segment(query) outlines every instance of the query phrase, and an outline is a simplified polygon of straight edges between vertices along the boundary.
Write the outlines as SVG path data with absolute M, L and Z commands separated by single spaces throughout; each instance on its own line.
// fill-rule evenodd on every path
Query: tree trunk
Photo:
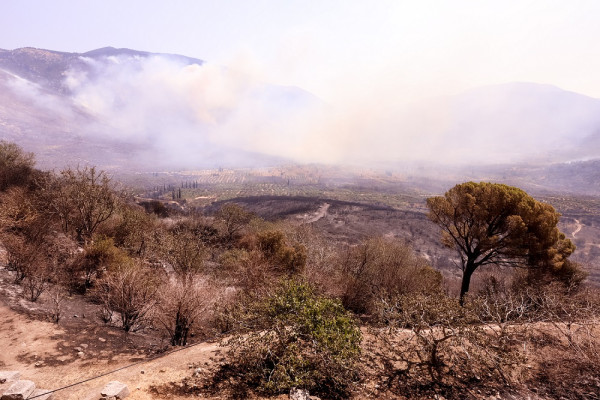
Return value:
M 473 273 L 477 267 L 472 260 L 468 260 L 467 265 L 463 273 L 460 296 L 460 305 L 463 306 L 464 304 L 464 298 L 469 289 L 471 277 Z

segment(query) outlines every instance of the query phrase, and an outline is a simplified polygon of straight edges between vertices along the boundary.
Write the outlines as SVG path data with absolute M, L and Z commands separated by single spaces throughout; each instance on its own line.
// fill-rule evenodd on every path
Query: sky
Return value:
M 397 102 L 410 101 L 415 98 L 456 93 L 478 86 L 516 81 L 547 83 L 594 97 L 600 97 L 600 52 L 596 51 L 600 33 L 600 2 L 593 0 L 502 0 L 394 0 L 390 1 L 336 0 L 230 0 L 216 1 L 194 0 L 104 0 L 100 1 L 44 0 L 0 0 L 0 48 L 11 49 L 27 46 L 73 52 L 82 52 L 106 46 L 124 47 L 155 52 L 177 53 L 236 68 L 270 82 L 301 87 L 330 102 L 354 101 L 356 97 L 388 96 L 395 94 Z
M 0 49 L 31 47 L 80 53 L 108 46 L 153 52 L 181 54 L 207 61 L 201 68 L 156 60 L 145 62 L 141 68 L 126 67 L 122 64 L 96 65 L 103 70 L 96 81 L 70 72 L 66 81 L 77 103 L 111 126 L 111 134 L 143 141 L 151 138 L 178 155 L 187 147 L 195 157 L 194 140 L 200 147 L 208 143 L 308 162 L 369 162 L 381 160 L 433 160 L 451 162 L 496 162 L 531 159 L 533 153 L 548 153 L 540 142 L 561 150 L 575 135 L 582 144 L 598 123 L 596 104 L 566 101 L 548 118 L 556 94 L 540 88 L 519 87 L 505 93 L 496 89 L 466 103 L 468 113 L 453 115 L 446 99 L 484 86 L 520 82 L 545 84 L 600 99 L 600 0 L 317 0 L 172 0 L 168 1 L 145 0 L 0 0 Z M 265 83 L 300 88 L 316 96 L 324 107 L 292 114 L 265 92 L 256 95 Z M 20 87 L 39 103 L 39 91 Z M 509 108 L 523 99 L 531 105 Z

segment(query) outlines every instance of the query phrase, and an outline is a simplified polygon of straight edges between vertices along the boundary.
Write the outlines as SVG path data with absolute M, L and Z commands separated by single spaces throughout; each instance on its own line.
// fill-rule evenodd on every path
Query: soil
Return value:
M 127 333 L 115 327 L 104 325 L 94 313 L 98 307 L 75 296 L 64 303 L 64 316 L 57 324 L 47 321 L 48 300 L 43 294 L 35 304 L 20 297 L 18 286 L 11 284 L 11 273 L 0 267 L 0 370 L 19 370 L 22 378 L 34 381 L 38 388 L 53 390 L 95 377 L 131 365 L 135 365 L 93 380 L 57 392 L 55 398 L 63 400 L 91 400 L 99 398 L 100 391 L 108 381 L 117 380 L 127 384 L 131 393 L 128 400 L 145 400 L 161 398 L 183 399 L 188 397 L 167 393 L 160 395 L 150 388 L 191 376 L 197 367 L 207 371 L 210 366 L 221 359 L 223 350 L 217 341 L 204 341 L 183 350 L 172 353 L 163 352 L 167 348 L 165 341 L 157 332 Z

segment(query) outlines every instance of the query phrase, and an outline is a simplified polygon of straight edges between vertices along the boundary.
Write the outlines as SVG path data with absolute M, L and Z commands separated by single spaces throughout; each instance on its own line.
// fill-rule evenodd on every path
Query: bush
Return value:
M 342 260 L 343 281 L 344 291 L 342 296 L 343 304 L 348 308 L 358 313 L 374 314 L 378 302 L 385 298 L 390 299 L 398 295 L 413 293 L 435 293 L 441 290 L 442 277 L 441 273 L 428 266 L 426 260 L 416 255 L 410 247 L 402 241 L 379 238 L 373 238 L 349 250 Z
M 209 287 L 207 283 L 194 276 L 174 276 L 168 281 L 163 284 L 158 293 L 158 302 L 156 319 L 163 328 L 169 337 L 171 345 L 176 346 L 183 346 L 187 344 L 188 336 L 195 327 L 200 323 L 203 318 L 206 319 L 209 313 L 209 308 L 216 302 L 216 296 L 214 288 Z
M 35 162 L 33 153 L 26 153 L 16 144 L 4 141 L 0 141 L 0 191 L 4 191 L 9 187 L 15 185 L 26 185 L 29 181 L 34 173 L 34 166 Z
M 105 275 L 98 283 L 95 294 L 104 306 L 103 315 L 112 315 L 113 311 L 120 315 L 122 328 L 127 332 L 138 329 L 149 317 L 156 304 L 156 295 L 159 284 L 159 280 L 155 273 L 147 268 L 137 263 L 127 263 L 116 268 Z
M 258 233 L 257 237 L 258 247 L 266 259 L 276 264 L 276 268 L 286 273 L 295 274 L 301 272 L 305 266 L 306 262 L 306 250 L 303 245 L 287 246 L 285 239 L 285 235 L 278 229 L 273 231 L 267 231 Z
M 262 392 L 270 394 L 286 393 L 293 387 L 303 388 L 330 398 L 342 397 L 346 395 L 351 383 L 357 378 L 356 363 L 360 353 L 361 333 L 353 318 L 338 301 L 317 296 L 307 284 L 292 280 L 287 280 L 282 282 L 279 288 L 271 295 L 256 301 L 237 318 L 240 325 L 249 328 L 227 342 L 230 346 L 228 364 L 243 383 Z
M 516 346 L 523 337 L 523 333 L 519 327 L 503 325 L 495 321 L 484 322 L 480 318 L 479 304 L 475 302 L 468 302 L 462 307 L 457 300 L 441 294 L 398 295 L 393 301 L 380 304 L 380 311 L 384 320 L 388 321 L 388 327 L 377 332 L 387 358 L 384 362 L 388 369 L 387 373 L 393 378 L 398 378 L 397 383 L 403 393 L 429 391 L 433 393 L 440 393 L 449 398 L 461 398 L 460 388 L 477 386 L 490 388 L 510 383 L 514 380 L 512 374 L 516 366 L 522 364 L 524 359 Z

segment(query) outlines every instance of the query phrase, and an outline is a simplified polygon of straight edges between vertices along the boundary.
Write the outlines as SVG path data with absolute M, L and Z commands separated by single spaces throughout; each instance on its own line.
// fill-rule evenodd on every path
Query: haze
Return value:
M 197 1 L 113 1 L 83 2 L 3 1 L 0 16 L 0 48 L 11 49 L 28 46 L 62 51 L 81 52 L 107 46 L 185 55 L 207 61 L 201 66 L 185 66 L 168 59 L 150 59 L 139 69 L 122 69 L 123 63 L 114 58 L 97 78 L 67 74 L 65 82 L 75 93 L 71 101 L 99 117 L 110 129 L 86 125 L 84 132 L 118 136 L 140 141 L 151 140 L 175 154 L 209 143 L 303 161 L 338 162 L 372 162 L 376 160 L 496 161 L 529 158 L 546 148 L 538 148 L 547 126 L 536 125 L 505 140 L 506 131 L 494 130 L 478 141 L 467 135 L 466 150 L 440 155 L 460 132 L 452 131 L 456 116 L 448 114 L 445 98 L 483 86 L 519 82 L 546 84 L 595 98 L 600 97 L 600 53 L 593 51 L 600 36 L 600 4 L 595 1 L 426 1 L 227 1 L 219 2 Z M 586 137 L 581 127 L 595 126 L 595 106 L 585 106 L 584 111 L 567 109 L 553 124 L 563 126 L 561 138 L 553 138 L 553 146 L 565 146 L 570 135 Z M 272 101 L 263 88 L 277 86 L 299 87 L 317 96 L 310 104 L 290 110 Z M 41 93 L 32 90 L 31 98 L 61 110 L 66 108 L 53 99 L 40 99 Z M 520 151 L 512 155 L 510 140 L 522 140 Z M 516 126 L 527 116 L 514 116 L 506 129 Z M 484 148 L 494 148 L 498 154 L 483 154 Z M 482 127 L 498 125 L 488 120 Z

